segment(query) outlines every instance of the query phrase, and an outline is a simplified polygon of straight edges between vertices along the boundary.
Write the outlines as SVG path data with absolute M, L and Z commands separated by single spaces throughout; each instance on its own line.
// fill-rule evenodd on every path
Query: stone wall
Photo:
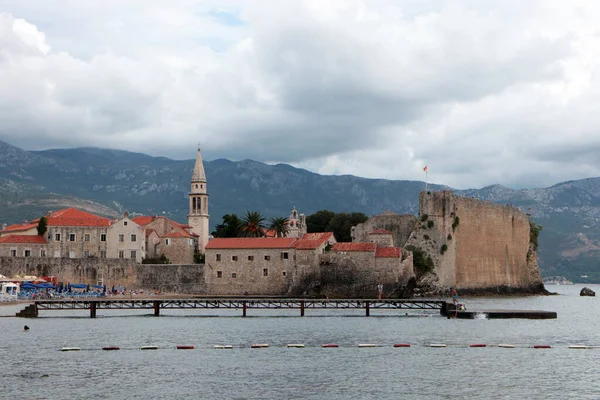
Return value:
M 528 216 L 516 208 L 458 196 L 449 191 L 429 193 L 420 192 L 420 219 L 417 227 L 409 239 L 407 245 L 422 249 L 431 256 L 439 280 L 438 284 L 441 289 L 453 286 L 464 291 L 481 292 L 536 292 L 543 287 L 538 265 L 536 261 L 532 261 L 529 240 L 530 227 Z
M 185 265 L 164 265 L 138 264 L 134 260 L 122 259 L 72 259 L 64 258 L 0 257 L 0 274 L 10 277 L 17 275 L 57 276 L 59 281 L 66 283 L 83 283 L 92 285 L 97 283 L 99 277 L 102 277 L 108 288 L 122 286 L 129 289 L 159 290 L 166 293 L 183 293 L 206 294 L 207 290 L 204 278 L 204 265 L 199 264 Z
M 352 242 L 369 242 L 370 241 L 369 233 L 377 229 L 385 229 L 392 232 L 394 247 L 403 247 L 414 229 L 417 221 L 416 217 L 413 215 L 401 215 L 391 212 L 387 212 L 372 217 L 364 223 L 359 224 L 352 228 Z

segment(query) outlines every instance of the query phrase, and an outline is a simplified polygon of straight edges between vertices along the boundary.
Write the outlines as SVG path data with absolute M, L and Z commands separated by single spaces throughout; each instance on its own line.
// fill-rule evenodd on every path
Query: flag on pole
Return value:
M 427 167 L 426 165 L 423 169 L 426 173 L 427 170 Z

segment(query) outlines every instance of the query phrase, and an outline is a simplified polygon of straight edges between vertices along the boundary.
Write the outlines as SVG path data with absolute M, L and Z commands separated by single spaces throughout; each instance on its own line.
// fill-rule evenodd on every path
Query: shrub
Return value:
M 452 230 L 455 231 L 455 229 L 459 226 L 460 220 L 458 216 L 456 216 L 452 225 Z
M 420 217 L 421 222 L 424 222 L 428 220 L 428 214 L 425 214 L 421 215 L 421 219 Z
M 444 243 L 441 247 L 440 251 L 442 255 L 448 250 L 448 246 L 445 244 Z
M 418 276 L 419 275 L 423 275 L 434 270 L 434 263 L 430 256 L 425 257 L 425 252 L 419 248 L 412 246 L 407 246 L 406 250 L 413 252 L 413 265 Z
M 452 236 L 453 235 L 449 234 L 448 233 L 447 240 L 452 240 Z
M 205 262 L 205 254 L 197 251 L 194 254 L 194 263 L 199 264 L 204 264 Z
M 430 236 L 426 234 L 422 237 L 426 240 L 430 240 Z
M 431 228 L 429 229 L 433 228 L 434 224 L 435 223 L 431 220 L 430 219 L 427 223 L 428 228 Z
M 543 228 L 542 226 L 537 224 L 532 221 L 530 221 L 530 244 L 533 245 L 533 249 L 537 251 L 538 245 L 538 241 L 539 235 Z
M 151 258 L 145 258 L 142 260 L 142 264 L 171 264 L 170 260 L 167 258 L 165 254 L 163 254 L 159 257 Z

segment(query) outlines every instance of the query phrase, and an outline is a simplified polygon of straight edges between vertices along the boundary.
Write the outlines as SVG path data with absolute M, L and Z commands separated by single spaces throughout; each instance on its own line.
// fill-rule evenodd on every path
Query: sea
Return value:
M 579 297 L 582 284 L 564 286 L 548 285 L 547 289 L 559 294 L 554 296 L 459 298 L 470 309 L 523 309 L 557 311 L 556 320 L 489 320 L 483 317 L 473 320 L 447 319 L 432 311 L 391 311 L 372 309 L 370 318 L 361 310 L 307 310 L 304 317 L 299 317 L 299 310 L 248 310 L 248 317 L 242 318 L 240 310 L 161 310 L 161 316 L 155 317 L 142 310 L 98 310 L 98 318 L 90 320 L 88 311 L 42 311 L 36 320 L 9 317 L 25 306 L 0 306 L 0 341 L 0 398 L 45 399 L 390 399 L 600 399 L 600 349 L 570 349 L 569 345 L 600 346 L 600 309 L 597 297 Z M 176 345 L 195 345 L 195 350 L 177 350 Z M 103 346 L 120 346 L 120 351 L 101 351 Z M 60 352 L 62 347 L 80 347 L 82 351 Z M 268 348 L 252 349 L 254 343 L 269 344 Z M 287 348 L 289 343 L 304 344 L 305 348 Z M 339 348 L 322 348 L 325 343 L 337 343 Z M 410 343 L 411 347 L 395 348 L 394 343 Z M 159 346 L 158 350 L 140 350 L 141 346 Z M 215 349 L 214 345 L 232 345 L 233 349 Z M 498 348 L 497 344 L 514 344 L 516 348 Z M 600 285 L 585 285 L 600 294 Z M 432 343 L 447 344 L 445 348 L 431 348 Z M 378 347 L 363 348 L 358 344 L 374 344 Z M 545 349 L 534 349 L 533 345 L 550 345 Z M 488 346 L 473 348 L 470 344 L 484 344 Z

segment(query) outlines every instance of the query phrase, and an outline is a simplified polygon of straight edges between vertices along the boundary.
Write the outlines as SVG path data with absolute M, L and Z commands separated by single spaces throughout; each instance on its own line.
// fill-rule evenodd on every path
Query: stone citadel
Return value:
M 378 283 L 383 284 L 386 296 L 407 296 L 445 292 L 451 286 L 471 293 L 544 293 L 535 250 L 530 243 L 530 224 L 527 215 L 515 208 L 455 196 L 451 191 L 421 192 L 419 199 L 419 216 L 382 213 L 352 228 L 352 243 L 337 242 L 332 232 L 307 233 L 306 218 L 295 209 L 290 212 L 288 237 L 277 237 L 245 238 L 210 238 L 209 233 L 209 194 L 201 154 L 199 148 L 190 183 L 188 223 L 179 223 L 161 216 L 130 216 L 126 213 L 119 219 L 113 220 L 74 209 L 60 210 L 46 215 L 47 230 L 44 235 L 37 235 L 39 219 L 4 227 L 0 232 L 0 275 L 54 275 L 64 282 L 99 283 L 167 292 L 225 295 L 266 295 L 352 297 L 374 297 Z M 141 264 L 142 259 L 154 259 L 166 256 L 172 264 L 163 265 Z M 199 254 L 204 254 L 204 264 L 195 264 Z

